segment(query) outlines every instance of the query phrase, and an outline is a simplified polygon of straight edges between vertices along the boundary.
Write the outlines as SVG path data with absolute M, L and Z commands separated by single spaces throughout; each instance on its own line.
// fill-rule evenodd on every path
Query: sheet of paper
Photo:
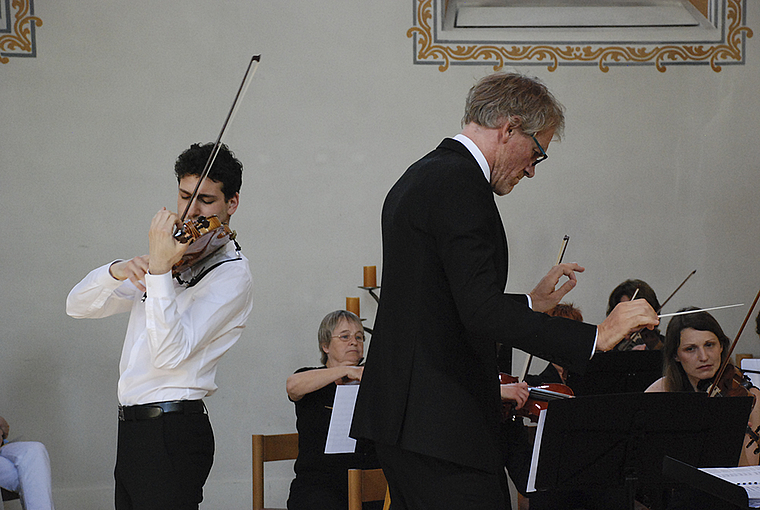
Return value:
M 335 396 L 325 449 L 325 454 L 346 453 L 355 453 L 356 440 L 349 436 L 356 399 L 358 392 L 359 384 L 337 385 Z
M 750 507 L 755 508 L 760 507 L 760 466 L 742 466 L 744 467 L 722 468 L 698 468 L 702 471 L 729 482 L 743 487 L 747 493 Z
M 527 486 L 527 492 L 535 492 L 535 485 L 537 469 L 539 458 L 542 434 L 546 415 L 547 409 L 540 410 L 534 443 L 530 468 Z

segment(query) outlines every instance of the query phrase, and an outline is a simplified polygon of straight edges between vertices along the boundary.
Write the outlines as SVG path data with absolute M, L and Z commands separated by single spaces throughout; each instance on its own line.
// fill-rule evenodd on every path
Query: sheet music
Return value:
M 699 470 L 717 477 L 729 482 L 743 487 L 747 493 L 749 500 L 749 506 L 753 508 L 760 508 L 760 466 L 742 466 L 744 467 L 724 468 L 699 468 Z
M 356 440 L 348 436 L 352 421 L 354 409 L 359 387 L 359 384 L 346 384 L 344 385 L 337 385 L 333 407 L 324 454 L 347 453 L 354 453 L 356 446 Z
M 527 493 L 535 492 L 535 485 L 538 461 L 539 459 L 540 449 L 542 436 L 547 408 L 540 411 L 535 437 L 529 474 L 527 485 Z

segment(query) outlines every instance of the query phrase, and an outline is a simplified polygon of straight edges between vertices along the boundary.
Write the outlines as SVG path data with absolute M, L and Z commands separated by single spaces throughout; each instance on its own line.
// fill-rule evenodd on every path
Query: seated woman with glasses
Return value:
M 286 388 L 289 399 L 295 403 L 297 421 L 296 426 L 299 436 L 299 454 L 294 467 L 296 476 L 291 485 L 287 505 L 290 510 L 324 509 L 346 510 L 348 505 L 348 468 L 372 469 L 380 467 L 373 450 L 369 444 L 358 440 L 355 453 L 324 454 L 337 384 L 360 383 L 364 367 L 358 364 L 363 360 L 364 344 L 364 331 L 360 319 L 353 313 L 343 310 L 330 312 L 322 321 L 318 333 L 318 340 L 322 366 L 301 368 L 287 379 Z M 381 509 L 383 502 L 377 502 Z

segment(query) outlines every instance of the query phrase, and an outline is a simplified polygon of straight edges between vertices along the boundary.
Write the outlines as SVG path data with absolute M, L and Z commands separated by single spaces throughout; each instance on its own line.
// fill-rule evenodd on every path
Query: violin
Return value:
M 755 404 L 756 396 L 748 390 L 754 386 L 748 377 L 728 361 L 722 374 L 715 384 L 710 396 L 744 397 L 751 396 L 753 399 L 753 408 Z M 760 450 L 760 436 L 758 433 L 760 426 L 754 431 L 748 424 L 746 433 L 750 440 L 746 447 L 749 448 L 753 442 L 758 445 L 754 452 L 756 455 Z M 712 384 L 711 380 L 701 381 L 706 384 Z M 698 384 L 698 389 L 701 389 Z
M 175 278 L 188 268 L 204 260 L 212 255 L 229 241 L 236 239 L 236 232 L 230 229 L 228 224 L 220 222 L 218 216 L 214 215 L 207 218 L 203 216 L 184 222 L 182 228 L 175 232 L 174 237 L 178 242 L 190 245 L 180 260 L 172 267 L 172 274 Z
M 717 396 L 753 396 L 753 406 L 754 404 L 755 395 L 748 390 L 753 387 L 748 377 L 741 373 L 730 361 L 731 355 L 746 325 L 749 320 L 760 297 L 760 289 L 754 299 L 740 327 L 738 332 L 726 354 L 726 358 L 713 379 L 707 392 L 710 397 Z M 758 446 L 753 453 L 757 454 L 760 450 L 760 436 L 758 433 L 760 426 L 753 430 L 748 424 L 746 433 L 751 438 L 745 448 L 748 448 L 754 441 Z
M 755 396 L 748 390 L 754 386 L 747 375 L 745 375 L 729 361 L 728 361 L 724 370 L 715 387 L 711 396 L 721 396 L 738 397 Z M 701 381 L 701 383 L 713 384 L 711 380 Z
M 534 423 L 538 422 L 539 415 L 541 411 L 547 409 L 549 401 L 570 398 L 574 398 L 574 393 L 570 387 L 560 383 L 549 383 L 534 387 L 529 387 L 529 397 L 525 404 L 519 409 L 515 409 L 514 403 L 510 402 L 504 402 L 503 411 L 505 418 L 512 418 L 516 416 L 528 418 Z M 519 382 L 517 378 L 511 375 L 504 373 L 499 373 L 499 378 L 500 384 L 513 384 Z

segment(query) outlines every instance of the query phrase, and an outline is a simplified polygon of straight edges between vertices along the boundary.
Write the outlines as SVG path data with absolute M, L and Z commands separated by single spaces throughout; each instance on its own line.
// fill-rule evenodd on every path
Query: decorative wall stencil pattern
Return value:
M 9 57 L 36 57 L 36 45 L 35 28 L 42 25 L 42 20 L 34 15 L 33 0 L 0 0 L 0 64 L 9 63 Z
M 555 71 L 559 65 L 596 65 L 603 72 L 608 72 L 611 65 L 654 65 L 659 72 L 665 72 L 668 65 L 709 65 L 713 71 L 720 72 L 723 65 L 744 64 L 746 39 L 754 34 L 746 25 L 742 16 L 746 0 L 720 0 L 715 4 L 717 40 L 703 40 L 683 42 L 628 41 L 617 43 L 587 41 L 556 42 L 516 42 L 506 41 L 511 35 L 505 28 L 503 42 L 475 40 L 474 34 L 469 41 L 444 36 L 440 19 L 439 2 L 444 0 L 414 0 L 414 26 L 407 30 L 407 36 L 413 39 L 415 64 L 438 65 L 441 72 L 446 71 L 450 65 L 465 64 L 492 64 L 496 71 L 509 64 L 546 66 L 549 71 Z

